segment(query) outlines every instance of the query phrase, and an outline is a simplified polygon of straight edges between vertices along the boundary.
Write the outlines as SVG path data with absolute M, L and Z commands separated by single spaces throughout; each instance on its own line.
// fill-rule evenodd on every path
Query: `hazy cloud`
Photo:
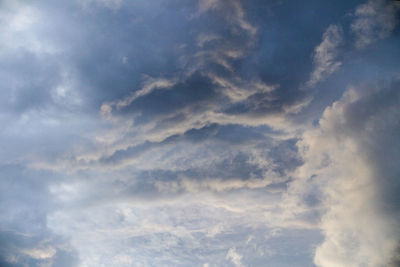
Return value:
M 357 7 L 354 14 L 354 21 L 351 25 L 351 30 L 355 37 L 355 46 L 358 48 L 362 48 L 377 40 L 388 37 L 395 27 L 397 23 L 396 12 L 400 7 L 399 3 L 396 1 L 374 0 L 369 0 L 368 2 Z
M 308 86 L 313 86 L 317 83 L 325 79 L 339 68 L 342 63 L 336 59 L 338 54 L 338 50 L 343 41 L 343 31 L 341 27 L 336 25 L 332 25 L 328 27 L 323 35 L 322 42 L 315 49 L 313 57 L 313 61 L 315 68 L 311 74 L 310 80 L 307 83 Z
M 200 0 L 148 1 L 93 0 L 83 1 L 0 1 L 0 124 L 0 266 L 312 266 L 374 266 L 397 264 L 399 248 L 398 145 L 399 91 L 398 72 L 400 61 L 399 33 L 396 28 L 397 4 L 381 1 L 338 1 L 330 3 L 313 0 L 308 4 L 285 1 Z

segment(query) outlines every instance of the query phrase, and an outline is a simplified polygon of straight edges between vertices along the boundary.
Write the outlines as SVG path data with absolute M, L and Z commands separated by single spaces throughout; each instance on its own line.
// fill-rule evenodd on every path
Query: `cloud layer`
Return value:
M 400 230 L 399 168 L 400 62 L 399 31 L 397 27 L 399 4 L 381 0 L 296 3 L 285 1 L 242 1 L 238 0 L 160 1 L 89 0 L 85 1 L 6 1 L 0 2 L 0 86 L 3 96 L 0 101 L 0 266 L 314 266 L 396 266 L 399 262 Z

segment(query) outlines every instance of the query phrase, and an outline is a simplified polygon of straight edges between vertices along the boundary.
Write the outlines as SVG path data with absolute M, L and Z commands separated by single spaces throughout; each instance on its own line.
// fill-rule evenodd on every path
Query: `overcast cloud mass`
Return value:
M 268 0 L 1 0 L 0 9 L 0 266 L 201 266 L 278 266 L 367 267 L 400 266 L 400 1 L 379 0 L 303 1 Z

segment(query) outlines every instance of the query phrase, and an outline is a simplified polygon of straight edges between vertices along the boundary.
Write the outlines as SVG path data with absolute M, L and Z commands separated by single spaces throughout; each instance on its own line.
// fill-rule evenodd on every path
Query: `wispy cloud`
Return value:
M 230 248 L 226 256 L 226 258 L 230 260 L 234 265 L 239 267 L 242 266 L 243 266 L 241 261 L 242 257 L 241 255 L 236 252 L 235 248 Z
M 397 23 L 396 12 L 400 7 L 397 1 L 373 0 L 369 0 L 368 2 L 357 7 L 354 14 L 354 20 L 351 26 L 351 30 L 355 37 L 355 46 L 358 48 L 363 48 L 377 40 L 388 37 L 395 27 Z
M 340 67 L 342 63 L 337 60 L 338 52 L 340 46 L 343 42 L 343 31 L 341 27 L 336 25 L 330 25 L 326 30 L 322 38 L 322 42 L 316 47 L 314 52 L 313 59 L 314 69 L 307 84 L 309 86 L 313 86 L 320 82 L 324 80 L 333 73 Z

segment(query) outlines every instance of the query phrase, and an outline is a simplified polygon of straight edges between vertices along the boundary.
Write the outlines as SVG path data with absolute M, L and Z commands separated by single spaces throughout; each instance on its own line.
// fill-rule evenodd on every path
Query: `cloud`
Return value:
M 399 70 L 397 31 L 368 50 L 353 49 L 349 25 L 369 12 L 343 17 L 350 10 L 358 10 L 353 1 L 339 1 L 332 4 L 315 1 L 309 5 L 285 1 L 248 1 L 230 0 L 186 1 L 110 1 L 100 0 L 78 1 L 0 1 L 0 47 L 0 86 L 3 96 L 0 101 L 0 266 L 225 266 L 234 264 L 244 266 L 311 266 L 315 252 L 315 262 L 323 266 L 331 264 L 360 264 L 364 256 L 373 263 L 382 262 L 398 251 L 396 235 L 398 207 L 397 159 L 398 84 L 387 85 L 389 78 Z M 360 87 L 339 97 L 350 82 Z M 298 90 L 307 79 L 315 87 L 311 90 Z M 375 89 L 365 85 L 378 79 L 385 81 Z M 330 83 L 321 83 L 330 76 Z M 309 55 L 314 50 L 312 63 Z
M 395 258 L 400 243 L 398 218 L 399 214 L 399 199 L 395 197 L 398 186 L 397 178 L 400 170 L 389 162 L 398 157 L 398 151 L 393 147 L 398 147 L 399 141 L 395 133 L 400 129 L 395 117 L 399 114 L 399 81 L 394 81 L 389 85 L 377 85 L 376 89 L 363 88 L 358 90 L 352 89 L 346 91 L 343 97 L 325 110 L 317 128 L 304 133 L 303 139 L 298 143 L 303 155 L 304 165 L 297 170 L 297 175 L 301 180 L 292 184 L 290 190 L 297 190 L 307 181 L 315 185 L 321 193 L 319 197 L 320 205 L 325 211 L 321 221 L 321 227 L 325 236 L 324 242 L 317 248 L 314 259 L 317 266 L 389 266 Z M 310 184 L 300 191 L 310 188 Z
M 234 0 L 223 1 L 219 0 L 199 0 L 198 5 L 200 13 L 202 13 L 211 10 L 217 10 L 219 9 L 223 11 L 222 14 L 226 16 L 224 17 L 233 24 L 239 26 L 243 30 L 250 34 L 251 37 L 256 34 L 257 30 L 254 26 L 249 23 L 245 18 L 245 12 L 240 1 Z M 230 12 L 227 14 L 223 14 L 226 12 L 226 11 Z
M 310 79 L 307 83 L 308 86 L 313 86 L 320 82 L 324 80 L 333 73 L 340 67 L 342 63 L 336 59 L 338 54 L 338 50 L 343 41 L 343 31 L 341 27 L 336 25 L 330 25 L 326 30 L 323 35 L 322 41 L 315 49 L 313 57 L 313 62 L 315 67 L 311 75 Z
M 91 5 L 96 4 L 100 6 L 102 6 L 115 10 L 117 10 L 123 5 L 124 1 L 125 0 L 84 0 L 78 2 L 85 8 L 89 8 L 90 6 Z
M 77 255 L 75 250 L 71 246 L 67 239 L 61 237 L 53 232 L 47 227 L 46 220 L 47 213 L 54 207 L 45 186 L 52 177 L 51 173 L 38 171 L 30 170 L 23 166 L 14 164 L 0 165 L 1 185 L 0 209 L 1 213 L 0 220 L 0 262 L 6 266 L 37 266 L 50 265 L 69 266 L 74 265 L 77 261 Z
M 230 260 L 235 266 L 243 266 L 241 261 L 242 257 L 241 255 L 236 252 L 235 248 L 230 248 L 226 256 L 226 259 Z
M 117 103 L 105 103 L 101 106 L 100 111 L 103 116 L 110 116 L 113 108 L 113 106 L 118 109 L 128 106 L 138 98 L 145 96 L 153 92 L 154 90 L 165 89 L 171 88 L 175 83 L 175 81 L 166 79 L 156 79 L 148 78 L 146 82 L 144 84 L 141 89 L 135 91 L 132 95 L 125 98 L 116 102 Z
M 276 259 L 266 257 L 271 249 L 271 244 L 265 244 L 265 236 L 271 236 L 269 228 L 265 226 L 265 219 L 261 214 L 271 206 L 271 201 L 279 200 L 265 194 L 258 194 L 254 195 L 243 192 L 239 200 L 237 193 L 223 196 L 198 192 L 182 196 L 176 199 L 168 198 L 144 203 L 141 199 L 132 198 L 121 201 L 110 199 L 101 203 L 97 202 L 95 206 L 79 205 L 80 209 L 68 209 L 54 213 L 49 216 L 49 226 L 58 233 L 72 237 L 71 243 L 86 257 L 81 261 L 87 265 L 108 264 L 114 265 L 122 258 L 128 257 L 134 260 L 136 264 L 148 265 L 150 264 L 167 265 L 175 264 L 181 266 L 191 263 L 201 264 L 208 262 L 219 265 L 226 265 L 226 255 L 230 248 L 242 243 L 240 250 L 246 251 L 247 257 L 243 256 L 243 264 L 258 264 L 264 261 L 273 264 Z M 288 236 L 298 235 L 282 230 L 280 235 L 275 235 L 273 244 L 287 247 L 288 251 L 299 247 L 298 240 L 307 240 L 315 243 L 314 237 L 311 231 L 308 238 L 290 239 L 289 244 L 284 241 Z M 250 244 L 244 245 L 248 239 L 249 228 L 256 236 Z M 302 256 L 293 256 L 293 260 L 304 261 L 305 252 Z M 101 259 L 96 257 L 100 250 L 102 254 Z M 253 201 L 261 198 L 263 204 Z M 150 258 L 146 255 L 159 255 L 155 258 Z M 71 225 L 75 230 L 71 232 Z
M 369 0 L 368 2 L 357 7 L 354 14 L 354 20 L 351 25 L 351 30 L 355 37 L 355 46 L 358 48 L 363 48 L 372 43 L 380 39 L 388 37 L 395 27 L 397 23 L 396 12 L 400 7 L 397 1 L 373 0 Z
M 220 1 L 218 0 L 199 0 L 198 3 L 200 12 L 204 12 L 217 7 L 220 3 Z
M 313 62 L 314 68 L 310 75 L 310 77 L 306 84 L 309 87 L 313 87 L 318 83 L 323 81 L 341 67 L 342 63 L 339 59 L 342 53 L 340 48 L 350 41 L 345 39 L 348 35 L 352 35 L 354 46 L 359 49 L 366 47 L 378 40 L 386 38 L 392 33 L 397 23 L 396 14 L 400 7 L 397 1 L 373 0 L 369 0 L 367 3 L 359 5 L 355 8 L 354 14 L 350 15 L 352 19 L 348 29 L 341 26 L 331 24 L 325 31 L 322 38 L 322 42 L 316 47 L 313 56 Z M 348 51 L 352 50 L 349 47 Z

